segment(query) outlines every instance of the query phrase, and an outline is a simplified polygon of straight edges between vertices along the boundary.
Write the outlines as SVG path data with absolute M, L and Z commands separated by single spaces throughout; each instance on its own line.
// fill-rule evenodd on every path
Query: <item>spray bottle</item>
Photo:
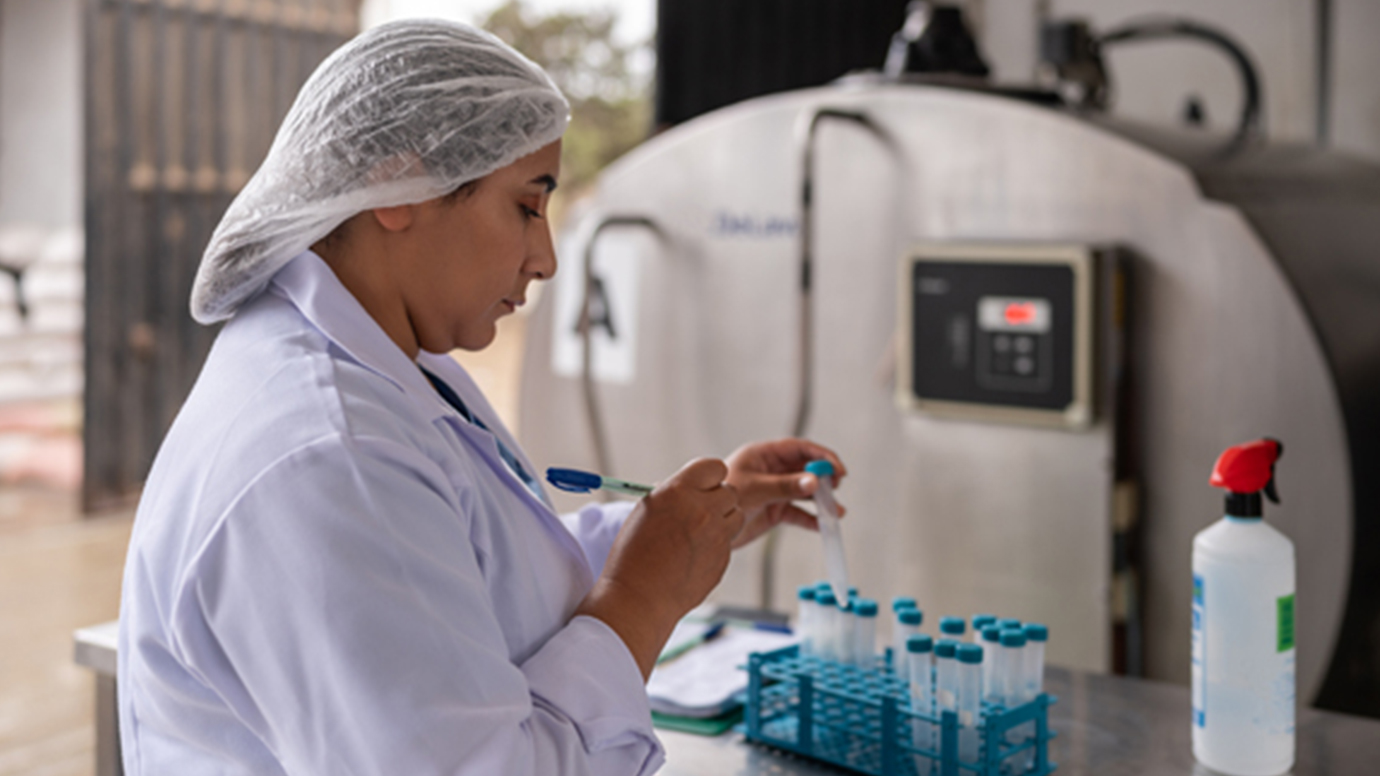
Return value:
M 1262 493 L 1277 504 L 1273 469 L 1282 452 L 1282 443 L 1268 438 L 1230 448 L 1217 460 L 1209 484 L 1227 489 L 1225 517 L 1197 534 L 1192 554 L 1192 742 L 1195 758 L 1209 769 L 1233 776 L 1275 776 L 1291 769 L 1295 759 L 1295 553 L 1292 541 L 1262 520 Z

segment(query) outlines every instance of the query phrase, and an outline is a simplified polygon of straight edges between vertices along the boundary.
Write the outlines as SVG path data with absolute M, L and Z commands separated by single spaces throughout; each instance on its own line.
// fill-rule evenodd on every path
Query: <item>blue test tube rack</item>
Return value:
M 1047 710 L 1058 698 L 1043 693 L 1028 703 L 1010 709 L 985 703 L 978 728 L 982 743 L 976 763 L 959 759 L 959 722 L 953 710 L 934 714 L 912 708 L 907 685 L 891 671 L 888 657 L 877 656 L 874 666 L 862 667 L 799 654 L 798 645 L 749 656 L 749 680 L 744 729 L 747 739 L 872 776 L 1047 776 L 1058 766 L 1048 761 L 1048 744 L 1056 734 L 1048 729 Z M 914 721 L 931 724 L 938 733 L 938 750 L 928 742 L 914 742 L 912 732 Z M 1034 732 L 1021 741 L 1009 742 L 1007 732 L 1033 721 Z

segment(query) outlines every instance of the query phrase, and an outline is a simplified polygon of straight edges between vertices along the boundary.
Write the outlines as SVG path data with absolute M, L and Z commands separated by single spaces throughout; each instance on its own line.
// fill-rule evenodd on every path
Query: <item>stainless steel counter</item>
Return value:
M 1196 764 L 1191 753 L 1189 719 L 1190 699 L 1187 687 L 1050 668 L 1046 674 L 1046 689 L 1060 698 L 1050 710 L 1050 725 L 1059 736 L 1051 743 L 1051 760 L 1059 765 L 1055 776 L 1205 776 L 1211 772 Z M 1380 776 L 1380 721 L 1300 708 L 1297 723 L 1297 759 L 1293 774 L 1300 776 Z M 669 757 L 659 776 L 809 776 L 847 772 L 744 742 L 740 735 L 732 734 L 711 739 L 680 733 L 660 732 Z
M 1057 776 L 1206 776 L 1209 772 L 1194 763 L 1190 745 L 1188 688 L 1173 685 L 1050 668 L 1046 675 L 1046 690 L 1060 697 L 1050 712 L 1050 725 L 1059 736 L 1051 744 L 1051 759 L 1058 764 Z M 715 738 L 660 731 L 669 758 L 659 776 L 807 776 L 846 773 L 835 768 L 743 742 L 741 735 L 729 734 Z M 1305 709 L 1298 710 L 1296 776 L 1380 776 L 1380 721 Z M 95 671 L 98 682 L 98 776 L 118 776 L 118 733 L 115 727 L 115 623 L 108 623 L 74 633 L 76 662 Z

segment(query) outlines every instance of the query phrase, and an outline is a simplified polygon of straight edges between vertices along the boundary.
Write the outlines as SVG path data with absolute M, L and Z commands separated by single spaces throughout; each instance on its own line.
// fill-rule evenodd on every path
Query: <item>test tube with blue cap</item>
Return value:
M 956 646 L 955 687 L 954 707 L 959 717 L 959 758 L 967 762 L 977 762 L 980 740 L 978 729 L 982 701 L 981 674 L 984 653 L 982 645 L 963 643 Z
M 913 709 L 926 715 L 933 715 L 933 638 L 925 633 L 909 636 L 905 643 L 905 649 L 899 662 L 908 666 L 910 694 Z M 935 750 L 935 731 L 929 722 L 917 718 L 912 720 L 912 739 L 914 747 Z M 934 763 L 931 758 L 916 754 L 915 761 L 918 776 L 929 776 Z
M 986 614 L 977 614 L 972 616 L 971 621 L 971 640 L 975 643 L 979 643 L 983 629 L 989 626 L 997 623 L 997 619 L 994 615 Z
M 820 535 L 822 539 L 826 572 L 836 599 L 842 603 L 848 601 L 849 583 L 847 566 L 839 520 L 840 510 L 833 496 L 832 479 L 836 471 L 830 461 L 818 459 L 809 462 L 804 469 L 817 478 L 818 486 L 814 494 Z
M 982 664 L 982 678 L 984 698 L 987 702 L 1000 705 L 1003 701 L 1004 687 L 1001 680 L 997 679 L 997 667 L 1002 658 L 1000 639 L 1001 629 L 994 624 L 983 628 L 981 635 L 981 642 L 985 652 L 985 659 Z
M 1025 702 L 1031 701 L 1043 691 L 1043 677 L 1045 645 L 1048 639 L 1048 629 L 1044 624 L 1028 623 L 1023 627 L 1026 638 L 1026 645 L 1023 650 L 1023 691 L 1021 695 Z M 1027 753 L 1025 760 L 1027 770 L 1033 763 L 1033 751 Z M 1027 734 L 1034 733 L 1028 727 Z
M 815 650 L 818 657 L 828 660 L 838 660 L 837 638 L 840 628 L 840 620 L 842 615 L 837 606 L 837 602 L 831 588 L 827 585 L 816 590 L 816 602 L 817 608 Z
M 913 606 L 900 608 L 896 613 L 896 617 L 894 625 L 893 658 L 893 667 L 898 677 L 905 681 L 909 680 L 909 664 L 906 658 L 906 646 L 909 639 L 918 634 L 923 620 L 922 612 Z
M 876 651 L 876 621 L 879 607 L 875 600 L 858 598 L 852 603 L 854 626 L 853 637 L 852 662 L 860 667 L 869 668 L 874 664 Z
M 945 617 L 940 620 L 940 631 L 943 636 L 957 641 L 961 641 L 964 635 L 966 627 L 966 623 L 964 619 L 959 617 Z
M 935 697 L 936 711 L 950 710 L 956 712 L 957 690 L 957 670 L 956 653 L 958 642 L 949 638 L 942 638 L 935 643 L 934 651 L 935 661 Z

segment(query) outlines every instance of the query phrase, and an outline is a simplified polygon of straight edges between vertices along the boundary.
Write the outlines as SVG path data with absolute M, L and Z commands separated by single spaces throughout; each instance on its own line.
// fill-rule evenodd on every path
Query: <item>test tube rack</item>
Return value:
M 1048 761 L 1048 743 L 1056 735 L 1048 729 L 1047 710 L 1058 699 L 1043 693 L 1030 702 L 1011 709 L 985 704 L 978 727 L 981 744 L 975 763 L 959 759 L 959 717 L 951 709 L 934 714 L 912 708 L 907 684 L 891 671 L 888 658 L 878 656 L 873 667 L 862 667 L 799 654 L 798 644 L 778 650 L 749 656 L 749 680 L 744 729 L 747 739 L 872 776 L 1013 776 L 1047 776 L 1057 767 Z M 915 723 L 932 725 L 939 744 L 938 749 L 914 741 Z M 1033 722 L 1033 734 L 1011 743 L 1008 733 Z

